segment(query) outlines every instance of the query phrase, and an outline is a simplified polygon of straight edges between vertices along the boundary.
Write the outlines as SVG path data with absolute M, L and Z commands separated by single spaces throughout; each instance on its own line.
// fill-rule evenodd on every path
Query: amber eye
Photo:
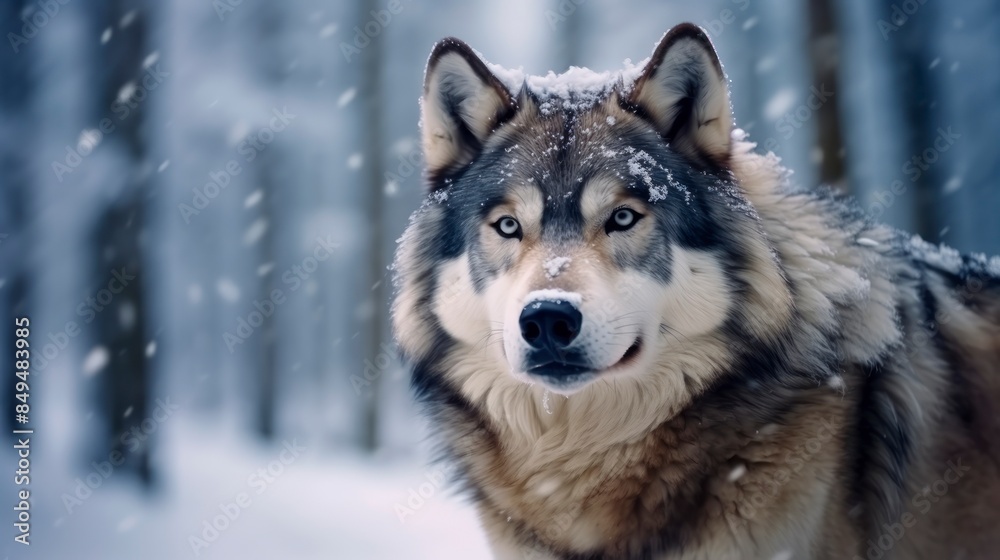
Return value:
M 605 225 L 606 232 L 609 233 L 616 231 L 625 231 L 631 228 L 638 222 L 642 215 L 627 207 L 623 207 L 615 210 L 610 218 Z
M 494 227 L 501 237 L 508 238 L 515 238 L 520 240 L 522 237 L 521 226 L 517 220 L 510 216 L 506 216 L 499 219 L 494 225 Z

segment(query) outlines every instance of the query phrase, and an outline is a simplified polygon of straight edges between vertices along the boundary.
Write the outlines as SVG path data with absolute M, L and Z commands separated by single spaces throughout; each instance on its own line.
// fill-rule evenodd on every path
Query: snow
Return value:
M 192 284 L 188 286 L 187 293 L 188 298 L 191 303 L 196 304 L 201 303 L 203 296 L 203 292 L 201 286 L 197 284 Z
M 353 87 L 346 90 L 338 97 L 337 104 L 338 108 L 342 108 L 349 104 L 356 96 L 357 89 Z
M 647 152 L 629 147 L 625 150 L 632 155 L 627 162 L 629 174 L 640 179 L 642 183 L 649 188 L 649 202 L 654 203 L 667 198 L 668 192 L 668 186 L 656 184 L 653 179 L 653 170 L 659 169 L 666 175 L 669 186 L 675 188 L 684 194 L 685 202 L 690 202 L 690 192 L 674 178 L 670 170 L 662 166 Z
M 245 198 L 244 203 L 244 208 L 250 208 L 254 206 L 260 202 L 263 198 L 264 193 L 262 189 L 257 189 L 251 193 Z
M 85 129 L 82 130 L 77 142 L 77 151 L 89 153 L 100 144 L 103 135 L 96 129 Z
M 348 168 L 352 170 L 356 170 L 360 169 L 363 164 L 363 157 L 361 153 L 354 153 L 349 156 L 347 160 L 347 164 Z
M 81 367 L 82 371 L 85 376 L 93 376 L 99 373 L 108 364 L 110 357 L 108 350 L 103 346 L 96 346 L 88 353 L 83 362 Z
M 337 24 L 331 23 L 326 25 L 321 29 L 319 34 L 321 38 L 327 38 L 333 35 L 337 30 Z
M 962 259 L 960 253 L 956 250 L 950 247 L 943 245 L 933 245 L 925 241 L 918 235 L 914 235 L 909 242 L 909 246 L 915 257 L 951 273 L 956 274 L 959 272 L 962 266 Z
M 443 189 L 442 189 L 431 192 L 430 196 L 435 202 L 439 204 L 443 203 L 447 201 L 449 197 L 448 191 Z
M 46 484 L 33 486 L 33 539 L 29 558 L 79 558 L 166 560 L 178 559 L 287 558 L 298 560 L 325 560 L 331 558 L 391 558 L 426 559 L 491 557 L 474 509 L 453 491 L 444 466 L 435 466 L 416 456 L 367 455 L 325 447 L 296 437 L 295 446 L 305 450 L 283 462 L 281 454 L 293 437 L 269 445 L 233 435 L 210 418 L 177 415 L 156 431 L 158 452 L 153 458 L 161 492 L 144 493 L 129 473 L 113 471 L 69 514 L 62 496 L 76 492 L 79 481 L 96 472 L 88 463 L 49 460 L 38 462 L 38 475 Z M 202 538 L 206 523 L 212 523 L 227 508 L 236 507 L 236 497 L 243 492 L 250 500 L 224 528 L 204 540 L 208 546 L 194 551 L 191 537 Z M 258 475 L 263 469 L 271 472 L 267 479 Z
M 268 229 L 268 220 L 261 218 L 254 221 L 247 229 L 244 233 L 243 240 L 244 245 L 251 246 L 260 241 L 266 233 Z
M 796 91 L 790 87 L 778 90 L 767 102 L 764 108 L 764 116 L 771 121 L 775 121 L 788 112 L 793 106 L 797 98 Z
M 846 385 L 844 380 L 842 376 L 838 375 L 832 375 L 827 381 L 827 385 L 833 389 L 842 393 L 846 390 Z
M 747 470 L 745 465 L 741 463 L 735 466 L 729 473 L 728 478 L 729 482 L 734 482 L 740 479 L 746 474 Z
M 880 246 L 878 242 L 872 239 L 865 237 L 859 237 L 856 241 L 858 245 L 869 247 L 875 247 Z
M 137 10 L 131 10 L 123 15 L 119 23 L 119 28 L 123 29 L 129 26 L 135 21 L 137 14 Z
M 216 286 L 217 292 L 223 300 L 232 303 L 238 301 L 241 294 L 239 287 L 231 280 L 227 278 L 221 278 L 217 281 Z
M 257 268 L 257 275 L 261 277 L 265 276 L 273 270 L 275 266 L 275 262 L 269 262 L 261 264 Z
M 117 102 L 124 102 L 130 99 L 135 93 L 137 89 L 137 84 L 133 81 L 128 81 L 120 88 L 117 94 Z
M 569 266 L 572 260 L 570 257 L 560 256 L 553 257 L 545 261 L 542 266 L 546 273 L 547 278 L 551 280 L 559 276 L 564 269 Z
M 576 292 L 569 292 L 558 289 L 543 289 L 530 292 L 526 297 L 525 301 L 533 303 L 545 301 L 558 303 L 565 302 L 579 306 L 582 302 L 582 295 Z
M 943 188 L 944 194 L 950 194 L 955 192 L 959 190 L 962 186 L 962 177 L 952 177 L 944 184 Z
M 142 65 L 143 69 L 147 69 L 151 67 L 158 61 L 160 56 L 159 51 L 153 51 L 143 59 Z
M 544 390 L 542 397 L 542 405 L 545 412 L 550 415 L 552 414 L 551 405 L 551 394 L 549 390 Z
M 480 54 L 487 66 L 513 94 L 517 93 L 524 83 L 540 100 L 539 108 L 543 115 L 549 115 L 559 110 L 577 112 L 589 109 L 603 100 L 617 83 L 631 84 L 638 78 L 648 59 L 633 65 L 628 58 L 624 61 L 622 70 L 598 72 L 586 67 L 572 66 L 566 71 L 558 74 L 551 71 L 543 76 L 525 74 L 521 68 L 511 70 L 489 62 Z
M 766 56 L 760 58 L 755 66 L 755 72 L 758 74 L 764 74 L 769 72 L 774 69 L 777 65 L 777 59 L 773 56 Z

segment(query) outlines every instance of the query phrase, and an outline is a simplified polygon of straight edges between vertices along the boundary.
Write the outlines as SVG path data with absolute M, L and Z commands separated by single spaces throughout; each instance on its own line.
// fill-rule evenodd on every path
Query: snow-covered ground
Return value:
M 154 459 L 161 476 L 156 490 L 146 495 L 128 474 L 114 472 L 68 514 L 63 494 L 74 494 L 77 479 L 97 471 L 60 472 L 41 457 L 32 487 L 36 493 L 30 549 L 5 539 L 3 555 L 10 559 L 174 560 L 192 558 L 221 559 L 408 559 L 489 558 L 484 537 L 472 508 L 441 484 L 440 468 L 428 467 L 416 458 L 378 459 L 289 440 L 269 445 L 238 439 L 185 418 L 170 423 Z M 212 523 L 223 530 L 205 530 Z

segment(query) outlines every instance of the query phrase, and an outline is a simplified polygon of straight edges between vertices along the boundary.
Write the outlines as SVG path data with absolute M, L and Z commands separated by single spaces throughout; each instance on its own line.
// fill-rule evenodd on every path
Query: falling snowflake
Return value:
M 268 221 L 262 218 L 260 218 L 251 224 L 244 233 L 243 239 L 244 245 L 250 246 L 256 244 L 266 233 L 268 229 Z
M 333 35 L 337 31 L 338 25 L 331 23 L 324 26 L 320 31 L 320 38 L 327 38 Z
M 727 478 L 729 482 L 734 482 L 740 479 L 746 474 L 747 470 L 745 464 L 739 464 L 731 470 Z
M 88 353 L 83 362 L 82 367 L 83 374 L 89 377 L 97 374 L 106 367 L 110 359 L 110 355 L 107 349 L 103 346 L 96 346 Z
M 250 208 L 254 206 L 260 202 L 263 198 L 264 193 L 262 189 L 257 189 L 248 195 L 244 201 L 244 208 Z
M 217 292 L 222 299 L 228 302 L 236 302 L 240 297 L 240 289 L 233 281 L 227 278 L 220 278 L 216 284 L 216 288 Z
M 348 157 L 347 161 L 347 165 L 349 169 L 354 170 L 360 169 L 363 164 L 364 160 L 362 154 L 358 153 L 354 153 Z
M 352 101 L 355 97 L 357 92 L 356 88 L 352 87 L 344 91 L 338 98 L 337 103 L 338 108 L 343 108 Z

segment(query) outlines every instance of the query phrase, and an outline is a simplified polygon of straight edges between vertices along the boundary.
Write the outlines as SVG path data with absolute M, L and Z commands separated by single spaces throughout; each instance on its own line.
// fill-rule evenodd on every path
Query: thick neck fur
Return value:
M 757 155 L 736 132 L 731 165 L 734 176 L 759 215 L 759 230 L 748 233 L 747 285 L 754 289 L 745 295 L 747 329 L 773 350 L 770 359 L 750 361 L 722 337 L 706 336 L 660 366 L 664 371 L 637 379 L 619 379 L 566 398 L 517 381 L 481 352 L 453 352 L 443 365 L 457 398 L 470 406 L 447 406 L 438 413 L 451 449 L 477 496 L 485 525 L 535 549 L 557 551 L 603 550 L 606 556 L 643 554 L 670 549 L 670 539 L 684 539 L 733 512 L 766 472 L 788 468 L 783 458 L 756 456 L 778 443 L 793 450 L 818 427 L 836 425 L 851 402 L 843 398 L 844 376 L 854 382 L 852 364 L 872 363 L 901 341 L 893 306 L 896 288 L 890 280 L 893 266 L 871 245 L 888 242 L 893 232 L 856 223 L 853 233 L 825 226 L 825 215 L 844 210 L 838 204 L 809 193 L 792 192 L 785 184 L 784 172 L 774 157 Z M 808 492 L 789 482 L 766 508 L 824 500 L 828 484 L 810 484 Z M 703 552 L 721 557 L 754 536 L 750 525 L 715 529 L 731 536 L 729 540 L 704 545 Z M 838 443 L 829 443 L 796 476 L 832 467 Z M 819 529 L 817 519 L 798 518 L 781 521 L 802 535 L 802 548 Z M 760 463 L 732 490 L 718 490 L 719 481 L 739 479 L 747 461 Z M 855 242 L 859 235 L 871 240 L 862 246 Z M 786 419 L 794 408 L 795 425 Z M 767 385 L 754 381 L 768 375 Z

